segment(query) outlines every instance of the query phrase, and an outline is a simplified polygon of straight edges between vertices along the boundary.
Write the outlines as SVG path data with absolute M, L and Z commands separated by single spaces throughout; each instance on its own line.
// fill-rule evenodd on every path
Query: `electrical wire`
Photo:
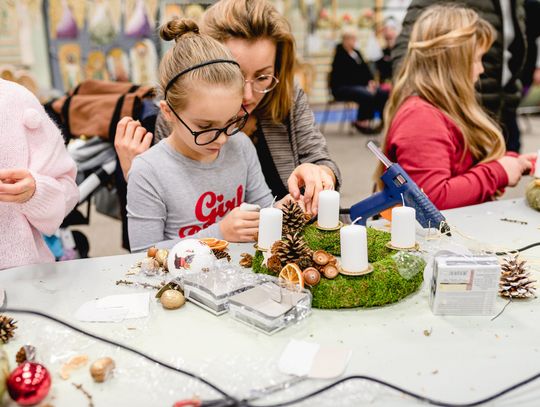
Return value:
M 206 379 L 194 373 L 178 368 L 135 349 L 128 346 L 100 336 L 84 330 L 53 316 L 39 311 L 26 309 L 18 309 L 6 307 L 1 310 L 7 313 L 15 313 L 28 314 L 45 318 L 71 329 L 81 334 L 97 340 L 122 349 L 135 354 L 161 366 L 174 371 L 180 373 L 197 380 L 203 383 L 227 399 L 234 401 L 238 401 L 226 392 Z
M 530 249 L 534 247 L 540 246 L 540 242 L 536 242 L 528 245 L 521 248 L 505 252 L 495 252 L 495 255 L 500 256 L 501 256 L 514 253 L 519 253 Z
M 426 397 L 393 384 L 380 379 L 364 375 L 353 375 L 342 378 L 330 384 L 312 392 L 294 399 L 282 402 L 271 404 L 253 404 L 246 400 L 239 400 L 233 397 L 216 385 L 196 374 L 168 364 L 131 347 L 91 333 L 53 316 L 39 311 L 25 309 L 7 308 L 2 308 L 2 312 L 35 315 L 51 320 L 63 326 L 71 329 L 81 334 L 122 349 L 135 354 L 170 370 L 180 373 L 197 380 L 206 385 L 224 397 L 224 399 L 200 401 L 196 401 L 191 405 L 196 405 L 202 407 L 283 407 L 298 403 L 317 396 L 343 383 L 354 380 L 363 380 L 379 384 L 385 387 L 392 389 L 422 402 L 437 406 L 446 407 L 474 407 L 487 403 L 503 396 L 540 378 L 540 372 L 534 375 L 483 399 L 468 403 L 454 403 L 446 402 Z

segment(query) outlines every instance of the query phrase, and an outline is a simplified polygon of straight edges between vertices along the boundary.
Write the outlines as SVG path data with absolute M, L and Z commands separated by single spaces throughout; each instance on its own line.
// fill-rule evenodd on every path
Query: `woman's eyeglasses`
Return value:
M 245 84 L 250 83 L 254 92 L 265 94 L 269 92 L 275 88 L 279 82 L 279 81 L 275 76 L 271 75 L 261 75 L 256 78 L 249 80 L 244 80 Z
M 177 118 L 188 130 L 195 138 L 195 144 L 202 146 L 207 145 L 217 140 L 222 133 L 228 136 L 231 136 L 241 131 L 248 119 L 249 114 L 243 105 L 242 110 L 244 111 L 244 115 L 234 120 L 226 126 L 222 128 L 215 128 L 198 131 L 193 131 L 180 117 L 174 110 L 171 105 L 167 102 L 168 106 Z

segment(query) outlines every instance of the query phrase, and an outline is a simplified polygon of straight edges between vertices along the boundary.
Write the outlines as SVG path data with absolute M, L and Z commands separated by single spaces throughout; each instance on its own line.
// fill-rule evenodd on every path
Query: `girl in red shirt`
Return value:
M 475 95 L 474 84 L 483 71 L 482 57 L 492 44 L 496 35 L 491 25 L 472 10 L 464 7 L 435 5 L 423 12 L 414 25 L 407 53 L 395 82 L 394 90 L 385 110 L 385 121 L 389 125 L 383 148 L 391 160 L 400 164 L 440 210 L 476 204 L 491 200 L 508 186 L 515 186 L 523 174 L 530 171 L 535 154 L 521 155 L 506 153 L 504 139 L 499 128 L 480 106 Z

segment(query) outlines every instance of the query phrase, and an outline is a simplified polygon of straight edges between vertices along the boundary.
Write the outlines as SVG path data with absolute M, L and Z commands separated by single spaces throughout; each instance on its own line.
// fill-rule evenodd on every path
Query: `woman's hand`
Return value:
M 2 169 L 0 172 L 0 202 L 24 203 L 31 199 L 35 192 L 36 188 L 36 183 L 34 178 L 28 169 Z
M 496 161 L 501 165 L 504 169 L 508 177 L 508 186 L 516 186 L 519 182 L 523 174 L 530 170 L 532 167 L 532 162 L 526 156 L 522 155 L 517 157 L 509 156 L 504 156 Z
M 124 117 L 118 122 L 115 137 L 114 145 L 117 153 L 124 177 L 127 181 L 127 176 L 132 164 L 133 159 L 138 155 L 149 149 L 151 145 L 153 136 L 143 127 L 139 121 L 135 121 L 130 117 Z
M 335 185 L 335 177 L 332 171 L 329 167 L 309 163 L 305 163 L 298 166 L 291 175 L 288 180 L 288 188 L 291 195 L 298 202 L 301 197 L 300 188 L 304 187 L 303 199 L 307 212 L 316 215 L 318 210 L 318 195 L 320 191 L 334 189 Z
M 259 212 L 255 211 L 244 211 L 237 207 L 236 207 L 222 219 L 219 223 L 220 230 L 225 240 L 232 242 L 251 242 L 255 240 L 255 236 L 258 232 L 259 222 Z

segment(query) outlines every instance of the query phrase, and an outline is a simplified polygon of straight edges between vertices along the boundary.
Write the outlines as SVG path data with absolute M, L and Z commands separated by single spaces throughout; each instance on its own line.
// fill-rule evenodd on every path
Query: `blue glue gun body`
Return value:
M 406 206 L 415 208 L 417 221 L 425 228 L 437 228 L 446 231 L 446 223 L 445 218 L 425 194 L 398 164 L 392 163 L 381 177 L 384 184 L 384 190 L 375 194 L 356 204 L 350 208 L 350 216 L 353 221 L 360 217 L 360 219 L 357 223 L 365 225 L 368 218 L 377 214 L 404 201 Z

